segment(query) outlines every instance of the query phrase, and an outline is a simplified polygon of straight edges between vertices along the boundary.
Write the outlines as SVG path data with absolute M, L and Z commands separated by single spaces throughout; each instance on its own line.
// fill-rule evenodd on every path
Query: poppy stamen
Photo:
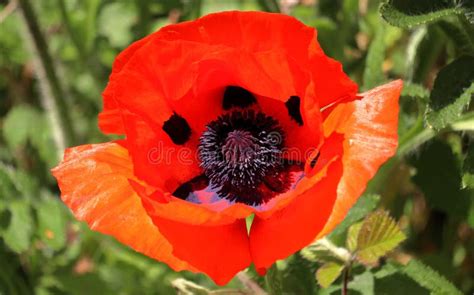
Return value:
M 277 120 L 260 112 L 256 113 L 252 109 L 240 112 L 236 111 L 226 114 L 208 124 L 200 139 L 199 155 L 205 175 L 209 178 L 211 187 L 221 197 L 233 201 L 254 205 L 268 201 L 278 193 L 282 193 L 288 189 L 291 178 L 286 171 L 287 166 L 282 158 L 282 150 L 284 146 L 284 134 Z

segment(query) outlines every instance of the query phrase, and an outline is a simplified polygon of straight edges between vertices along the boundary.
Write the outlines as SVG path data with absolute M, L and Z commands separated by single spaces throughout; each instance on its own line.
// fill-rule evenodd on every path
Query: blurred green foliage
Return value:
M 187 290 L 192 293 L 207 294 L 219 289 L 204 275 L 172 272 L 167 266 L 136 253 L 109 237 L 92 232 L 83 224 L 74 220 L 68 210 L 59 200 L 57 186 L 49 172 L 61 156 L 61 128 L 54 124 L 55 114 L 43 89 L 53 82 L 49 76 L 36 75 L 42 62 L 34 58 L 34 45 L 21 12 L 27 2 L 36 14 L 28 16 L 38 23 L 52 61 L 52 67 L 59 86 L 52 95 L 62 100 L 73 128 L 62 139 L 65 145 L 108 141 L 97 129 L 97 115 L 101 108 L 100 94 L 105 87 L 114 57 L 132 42 L 167 24 L 196 18 L 207 13 L 224 10 L 261 10 L 287 13 L 318 29 L 318 40 L 328 55 L 342 62 L 345 71 L 365 90 L 395 78 L 403 78 L 405 86 L 400 102 L 399 151 L 379 172 L 363 196 L 344 221 L 328 238 L 334 244 L 343 247 L 351 227 L 376 208 L 386 208 L 397 219 L 407 238 L 400 248 L 372 266 L 354 265 L 350 272 L 349 294 L 448 294 L 474 293 L 474 111 L 471 103 L 474 90 L 474 0 L 313 0 L 290 1 L 260 0 L 72 0 L 0 1 L 0 294 L 170 294 Z M 265 279 L 257 276 L 253 268 L 248 269 L 247 275 L 271 294 L 331 294 L 341 292 L 340 264 L 330 265 L 318 271 L 326 286 L 333 284 L 325 289 L 317 284 L 315 274 L 331 251 L 312 246 L 273 267 Z M 225 289 L 245 289 L 239 279 L 234 279 Z M 180 277 L 187 281 L 171 282 Z

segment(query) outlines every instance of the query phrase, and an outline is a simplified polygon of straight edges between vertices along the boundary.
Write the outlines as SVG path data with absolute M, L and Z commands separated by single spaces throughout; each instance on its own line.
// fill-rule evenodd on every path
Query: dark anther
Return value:
M 315 168 L 314 167 L 316 164 L 320 156 L 320 152 L 318 152 L 318 153 L 312 160 L 311 158 L 310 166 L 311 168 Z
M 233 107 L 237 107 L 244 108 L 249 106 L 256 102 L 256 98 L 248 91 L 243 88 L 236 86 L 228 86 L 224 92 L 223 103 L 223 109 L 227 110 Z
M 196 177 L 185 183 L 184 183 L 177 188 L 173 193 L 174 196 L 183 200 L 187 199 L 190 194 L 195 191 L 201 190 L 207 187 L 209 183 L 209 181 L 205 175 L 200 175 Z
M 302 116 L 300 110 L 300 98 L 297 96 L 291 96 L 287 101 L 285 104 L 287 108 L 289 116 L 293 119 L 301 126 L 303 125 L 303 121 Z
M 191 129 L 189 125 L 186 120 L 182 117 L 175 113 L 168 119 L 168 120 L 164 122 L 162 129 L 168 134 L 170 138 L 175 144 L 182 145 L 186 143 L 189 139 L 191 135 Z
M 222 198 L 252 205 L 259 204 L 267 201 L 277 194 L 286 191 L 290 186 L 291 178 L 284 160 L 281 156 L 284 145 L 284 134 L 277 121 L 272 118 L 261 113 L 257 113 L 251 110 L 240 112 L 235 111 L 229 114 L 225 114 L 209 124 L 200 139 L 199 155 L 204 173 L 209 179 L 211 188 Z

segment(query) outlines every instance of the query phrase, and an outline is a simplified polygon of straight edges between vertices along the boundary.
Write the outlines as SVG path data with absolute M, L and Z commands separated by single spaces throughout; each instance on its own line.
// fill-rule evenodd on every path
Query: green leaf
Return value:
M 282 276 L 283 290 L 283 294 L 313 295 L 316 288 L 316 283 L 314 279 L 314 270 L 313 263 L 305 259 L 298 253 L 297 253 L 288 259 L 288 263 L 284 269 L 280 270 Z
M 377 205 L 380 200 L 380 196 L 376 194 L 368 194 L 361 196 L 354 206 L 350 210 L 345 218 L 332 232 L 329 236 L 330 240 L 334 236 L 342 234 L 347 228 L 364 217 L 370 212 L 375 209 Z
M 430 93 L 426 88 L 421 85 L 414 83 L 407 83 L 403 85 L 403 89 L 401 95 L 404 96 L 414 97 L 425 98 L 427 99 L 429 97 Z
M 123 2 L 114 2 L 106 5 L 102 10 L 98 20 L 99 28 L 99 32 L 103 35 L 107 37 L 112 46 L 120 48 L 124 47 L 132 41 L 133 36 L 131 30 L 131 28 L 135 21 L 135 14 L 132 7 Z
M 436 129 L 440 129 L 455 121 L 468 106 L 474 93 L 474 57 L 470 56 L 464 56 L 454 61 L 442 69 L 438 74 L 434 83 L 433 89 L 431 93 L 429 107 L 426 118 L 429 125 Z
M 458 54 L 469 54 L 474 52 L 474 44 L 471 39 L 467 32 L 461 28 L 457 25 L 453 23 L 444 20 L 439 22 L 438 21 L 438 25 L 449 39 L 453 42 L 455 49 Z
M 469 0 L 458 0 L 458 6 L 463 9 L 464 15 L 467 20 L 470 24 L 474 24 L 474 2 Z
M 462 181 L 456 157 L 453 153 L 450 146 L 439 140 L 433 140 L 421 148 L 420 152 L 412 156 L 409 161 L 416 169 L 416 173 L 412 178 L 414 182 L 423 192 L 429 206 L 447 213 L 452 216 L 458 216 L 465 217 L 468 209 L 470 200 L 467 191 L 461 189 L 462 185 Z
M 378 211 L 371 213 L 364 221 L 359 231 L 359 234 L 357 240 L 357 248 L 356 257 L 361 263 L 368 264 L 372 264 L 377 263 L 378 259 L 396 247 L 406 238 L 404 234 L 393 219 L 389 215 L 387 211 L 379 210 Z
M 363 77 L 364 85 L 363 89 L 367 90 L 372 88 L 383 83 L 385 79 L 384 74 L 382 68 L 385 57 L 385 52 L 386 48 L 384 39 L 386 30 L 384 24 L 380 24 L 377 30 L 374 38 L 369 47 L 366 59 L 366 64 Z
M 361 294 L 367 295 L 371 295 L 374 294 L 374 277 L 372 273 L 368 270 L 367 269 L 364 273 L 354 276 L 353 280 L 348 284 L 348 288 L 352 290 L 358 291 Z
M 39 202 L 36 206 L 36 211 L 38 215 L 38 233 L 43 242 L 50 247 L 55 250 L 60 250 L 65 246 L 66 240 L 66 221 L 63 206 L 59 200 L 60 199 L 53 199 L 52 197 L 48 197 Z
M 21 200 L 11 202 L 8 206 L 8 209 L 10 213 L 10 220 L 7 228 L 2 234 L 4 240 L 8 247 L 13 251 L 19 253 L 26 251 L 29 248 L 33 231 L 33 221 L 31 215 L 31 209 L 29 203 L 25 201 Z
M 343 263 L 332 262 L 328 262 L 320 267 L 317 271 L 316 274 L 316 279 L 320 286 L 324 288 L 328 288 L 341 274 L 345 266 Z
M 375 281 L 375 288 L 374 290 L 375 294 L 394 295 L 405 294 L 428 295 L 429 293 L 428 291 L 406 276 L 400 271 L 400 266 L 389 261 L 389 262 L 383 265 L 381 269 L 380 269 L 374 273 Z
M 323 263 L 328 262 L 340 262 L 347 263 L 350 259 L 350 253 L 346 249 L 339 247 L 335 245 L 329 240 L 327 238 L 323 238 L 313 243 L 307 247 L 301 250 L 300 253 L 304 258 L 310 261 Z
M 404 28 L 409 28 L 418 25 L 434 22 L 444 17 L 451 15 L 460 14 L 464 12 L 463 8 L 456 6 L 452 1 L 438 0 L 418 0 L 414 1 L 398 0 L 387 0 L 380 6 L 380 12 L 383 18 L 391 25 Z
M 52 140 L 49 123 L 45 115 L 38 110 L 28 105 L 20 105 L 11 109 L 7 115 L 4 122 L 3 135 L 7 143 L 11 149 L 15 149 L 29 142 L 37 149 L 42 159 L 51 167 L 56 163 L 57 159 L 56 149 Z
M 3 135 L 8 145 L 13 149 L 15 149 L 19 146 L 25 144 L 29 137 L 30 137 L 32 124 L 37 121 L 38 117 L 38 112 L 30 106 L 21 105 L 15 107 L 10 110 L 5 118 L 3 128 Z
M 346 245 L 347 249 L 351 252 L 354 252 L 357 248 L 358 242 L 357 244 L 358 238 L 358 236 L 363 223 L 364 222 L 360 222 L 355 224 L 350 227 L 347 234 Z
M 468 145 L 466 154 L 465 158 L 463 162 L 463 169 L 462 184 L 463 188 L 467 188 L 474 189 L 474 139 L 470 138 L 471 141 Z M 474 122 L 471 123 L 474 125 Z
M 407 44 L 405 56 L 404 57 L 405 61 L 406 69 L 405 79 L 407 83 L 405 83 L 401 94 L 406 96 L 408 94 L 403 94 L 403 91 L 407 92 L 410 87 L 410 83 L 409 82 L 413 81 L 414 77 L 414 73 L 416 69 L 418 53 L 419 52 L 424 39 L 428 33 L 426 26 L 421 26 L 413 31 L 411 34 Z M 429 96 L 429 92 L 426 95 L 427 98 Z
M 407 276 L 414 280 L 421 286 L 429 290 L 433 294 L 438 294 L 461 295 L 462 293 L 451 283 L 437 272 L 431 268 L 424 264 L 419 261 L 412 259 L 408 264 L 408 265 L 400 267 L 401 271 Z
M 283 287 L 281 277 L 281 275 L 279 271 L 276 263 L 274 263 L 272 267 L 268 270 L 265 276 L 265 284 L 270 294 L 279 295 L 283 294 Z

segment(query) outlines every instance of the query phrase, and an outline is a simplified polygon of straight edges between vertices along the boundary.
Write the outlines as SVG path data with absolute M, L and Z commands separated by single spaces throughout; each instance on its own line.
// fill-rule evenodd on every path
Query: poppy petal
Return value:
M 317 33 L 315 29 L 307 26 L 294 18 L 286 15 L 261 12 L 242 12 L 233 11 L 206 15 L 194 22 L 186 22 L 166 27 L 160 30 L 158 34 L 160 38 L 164 38 L 168 40 L 186 40 L 210 44 L 218 44 L 240 49 L 249 52 L 270 52 L 281 51 L 285 53 L 301 67 L 310 70 L 314 84 L 315 93 L 318 98 L 319 106 L 323 108 L 338 101 L 355 99 L 358 87 L 344 72 L 340 63 L 326 56 L 317 41 Z M 289 97 L 274 98 L 287 100 Z
M 65 204 L 70 208 L 77 219 L 87 222 L 91 229 L 110 235 L 139 252 L 158 260 L 166 263 L 172 268 L 177 271 L 186 269 L 196 271 L 196 269 L 183 260 L 179 259 L 172 253 L 173 247 L 156 227 L 143 207 L 139 198 L 128 182 L 128 178 L 133 178 L 131 162 L 126 149 L 117 143 L 103 143 L 105 144 L 85 145 L 67 149 L 63 160 L 52 172 L 58 182 L 61 192 L 61 197 Z
M 262 218 L 256 215 L 253 221 L 250 232 L 250 246 L 252 259 L 257 269 L 267 269 L 278 259 L 283 259 L 307 245 L 314 239 L 324 226 L 331 212 L 337 196 L 337 188 L 342 172 L 342 160 L 338 159 L 330 165 L 325 177 L 298 196 L 284 208 L 276 212 L 267 219 Z
M 331 215 L 324 228 L 319 235 L 321 237 L 328 233 L 343 220 L 349 210 L 366 188 L 367 183 L 375 174 L 381 165 L 396 152 L 398 141 L 397 129 L 399 108 L 398 101 L 403 84 L 400 79 L 373 89 L 361 95 L 362 99 L 348 103 L 340 104 L 333 110 L 324 123 L 324 133 L 328 134 L 335 131 L 345 134 L 343 165 L 344 171 L 338 191 L 338 196 Z
M 149 122 L 144 121 L 141 116 L 128 112 L 124 112 L 123 114 L 127 136 L 126 141 L 133 163 L 134 174 L 140 179 L 154 186 L 169 192 L 173 192 L 182 184 L 202 173 L 198 163 L 197 156 L 198 135 L 192 131 L 190 139 L 183 145 L 176 145 L 171 138 L 160 125 L 157 129 L 152 129 Z
M 218 285 L 224 285 L 234 277 L 236 273 L 244 269 L 250 265 L 251 261 L 248 238 L 245 219 L 237 220 L 229 224 L 214 226 L 199 226 L 182 223 L 154 216 L 152 220 L 166 238 L 173 246 L 173 255 L 187 262 L 191 265 L 210 276 Z
M 101 131 L 107 134 L 124 134 L 125 132 L 121 115 L 117 104 L 114 99 L 114 90 L 110 82 L 102 93 L 103 99 L 103 109 L 99 116 L 99 127 Z M 149 35 L 133 43 L 119 54 L 116 58 L 113 65 L 110 80 L 113 80 L 115 75 L 121 71 L 124 66 L 130 59 L 136 51 L 149 41 L 153 35 Z
M 101 126 L 109 131 L 114 128 L 123 130 L 119 124 L 117 103 L 134 113 L 146 116 L 149 121 L 159 125 L 176 110 L 189 121 L 191 128 L 197 132 L 201 132 L 206 123 L 216 118 L 220 111 L 222 96 L 227 86 L 240 86 L 255 94 L 286 102 L 292 96 L 301 96 L 302 115 L 309 120 L 315 116 L 311 108 L 321 107 L 348 97 L 355 97 L 357 86 L 343 73 L 341 65 L 325 55 L 316 40 L 316 31 L 291 17 L 259 12 L 225 12 L 206 16 L 194 22 L 186 22 L 165 27 L 145 40 L 140 41 L 120 57 L 114 65 L 114 72 L 110 78 L 109 91 L 104 92 L 104 104 L 107 110 L 101 114 Z M 197 117 L 195 110 L 201 108 L 206 104 L 206 112 Z

